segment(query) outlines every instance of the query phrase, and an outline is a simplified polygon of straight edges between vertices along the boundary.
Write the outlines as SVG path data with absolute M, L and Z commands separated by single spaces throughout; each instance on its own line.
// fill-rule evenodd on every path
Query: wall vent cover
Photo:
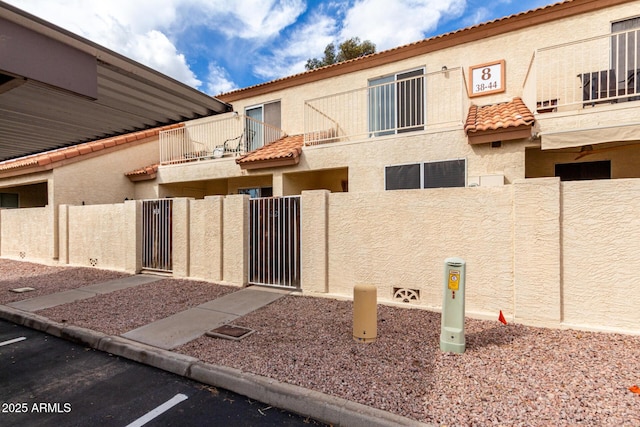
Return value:
M 420 301 L 420 290 L 416 289 L 402 288 L 397 288 L 393 287 L 393 300 L 400 301 L 406 303 L 416 303 Z

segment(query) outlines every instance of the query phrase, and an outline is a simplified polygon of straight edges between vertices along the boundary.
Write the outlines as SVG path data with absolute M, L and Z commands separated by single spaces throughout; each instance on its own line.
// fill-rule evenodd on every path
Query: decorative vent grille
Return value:
M 26 252 L 21 251 L 20 253 L 19 251 L 19 255 L 21 259 L 24 259 L 26 256 Z
M 92 267 L 96 267 L 98 263 L 98 259 L 96 258 L 89 258 L 89 262 Z
M 420 301 L 420 290 L 416 289 L 402 288 L 393 288 L 393 299 L 406 303 L 416 303 Z

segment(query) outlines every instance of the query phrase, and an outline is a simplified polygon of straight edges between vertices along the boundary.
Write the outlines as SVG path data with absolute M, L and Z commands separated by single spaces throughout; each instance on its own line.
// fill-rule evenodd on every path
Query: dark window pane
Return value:
M 424 163 L 424 188 L 458 187 L 465 187 L 465 159 L 458 159 L 460 160 L 455 160 L 439 162 Z
M 555 176 L 561 178 L 561 181 L 588 180 L 603 179 L 611 179 L 611 161 L 597 161 L 595 162 L 569 163 L 565 164 L 555 164 Z
M 388 190 L 411 189 L 417 189 L 421 188 L 420 177 L 420 164 L 408 164 L 410 165 L 388 166 L 385 169 L 385 188 Z
M 19 206 L 19 201 L 18 194 L 10 193 L 0 193 L 0 208 L 18 208 Z

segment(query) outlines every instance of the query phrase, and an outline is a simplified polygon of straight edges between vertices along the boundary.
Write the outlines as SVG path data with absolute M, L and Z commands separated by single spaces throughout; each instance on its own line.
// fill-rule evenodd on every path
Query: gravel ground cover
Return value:
M 378 306 L 378 339 L 375 343 L 361 344 L 352 339 L 352 302 L 332 299 L 287 296 L 232 323 L 254 329 L 255 333 L 240 341 L 202 337 L 180 347 L 176 350 L 213 364 L 228 366 L 351 400 L 425 422 L 450 426 L 640 426 L 640 396 L 628 390 L 634 385 L 640 385 L 640 336 L 549 329 L 471 319 L 466 319 L 466 352 L 462 354 L 442 353 L 439 349 L 440 314 L 418 309 Z M 165 279 L 160 281 L 44 310 L 37 313 L 52 319 L 111 334 L 119 334 L 238 289 L 188 280 Z M 27 287 L 31 283 L 50 284 L 46 293 L 82 286 L 105 272 L 91 269 L 78 270 L 0 260 L 0 290 L 4 299 L 11 282 Z
M 6 304 L 12 302 L 63 291 L 128 276 L 126 273 L 103 270 L 93 268 L 49 266 L 35 263 L 5 259 L 0 258 L 0 304 Z M 10 290 L 23 287 L 33 287 L 34 291 L 22 293 L 15 293 Z
M 640 337 L 632 336 L 539 328 L 470 319 L 466 319 L 466 350 L 464 354 L 443 353 L 439 350 L 440 314 L 422 310 L 378 306 L 378 338 L 375 343 L 361 344 L 352 339 L 352 303 L 321 298 L 289 296 L 232 323 L 254 329 L 255 333 L 238 342 L 202 337 L 176 349 L 210 363 L 228 366 L 333 395 L 437 425 L 474 426 L 640 426 L 640 396 L 629 391 L 629 387 L 640 382 Z
M 220 297 L 237 290 L 238 288 L 214 284 L 207 282 L 179 279 L 164 279 L 159 281 L 133 287 L 97 296 L 92 298 L 45 309 L 36 313 L 40 315 L 61 323 L 67 323 L 112 335 L 118 335 Z

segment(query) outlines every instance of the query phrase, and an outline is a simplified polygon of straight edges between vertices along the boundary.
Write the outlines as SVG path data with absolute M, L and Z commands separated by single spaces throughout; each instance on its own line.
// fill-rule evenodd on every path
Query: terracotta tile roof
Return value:
M 469 144 L 478 144 L 501 141 L 509 141 L 518 140 L 531 137 L 531 130 L 535 121 L 533 115 L 523 102 L 521 98 L 517 97 L 510 101 L 491 105 L 481 106 L 471 105 L 464 128 L 467 135 Z
M 465 125 L 465 132 L 468 134 L 473 132 L 504 129 L 512 127 L 525 126 L 531 126 L 534 121 L 534 116 L 524 103 L 520 97 L 516 97 L 512 101 L 498 104 L 483 106 L 472 105 L 469 109 L 469 111 Z
M 64 148 L 1 162 L 0 163 L 0 172 L 12 171 L 37 167 L 41 167 L 47 169 L 51 169 L 64 160 L 82 157 L 84 155 L 104 150 L 109 148 L 128 144 L 158 135 L 160 131 L 176 128 L 185 126 L 181 123 L 140 131 L 118 136 L 80 144 Z
M 150 180 L 156 177 L 159 165 L 158 163 L 155 164 L 151 165 L 138 169 L 125 173 L 125 177 L 126 176 L 132 181 L 137 181 Z
M 243 169 L 253 169 L 269 167 L 290 165 L 297 164 L 302 151 L 303 141 L 303 135 L 295 135 L 293 136 L 287 136 L 246 154 L 236 159 L 236 163 Z

